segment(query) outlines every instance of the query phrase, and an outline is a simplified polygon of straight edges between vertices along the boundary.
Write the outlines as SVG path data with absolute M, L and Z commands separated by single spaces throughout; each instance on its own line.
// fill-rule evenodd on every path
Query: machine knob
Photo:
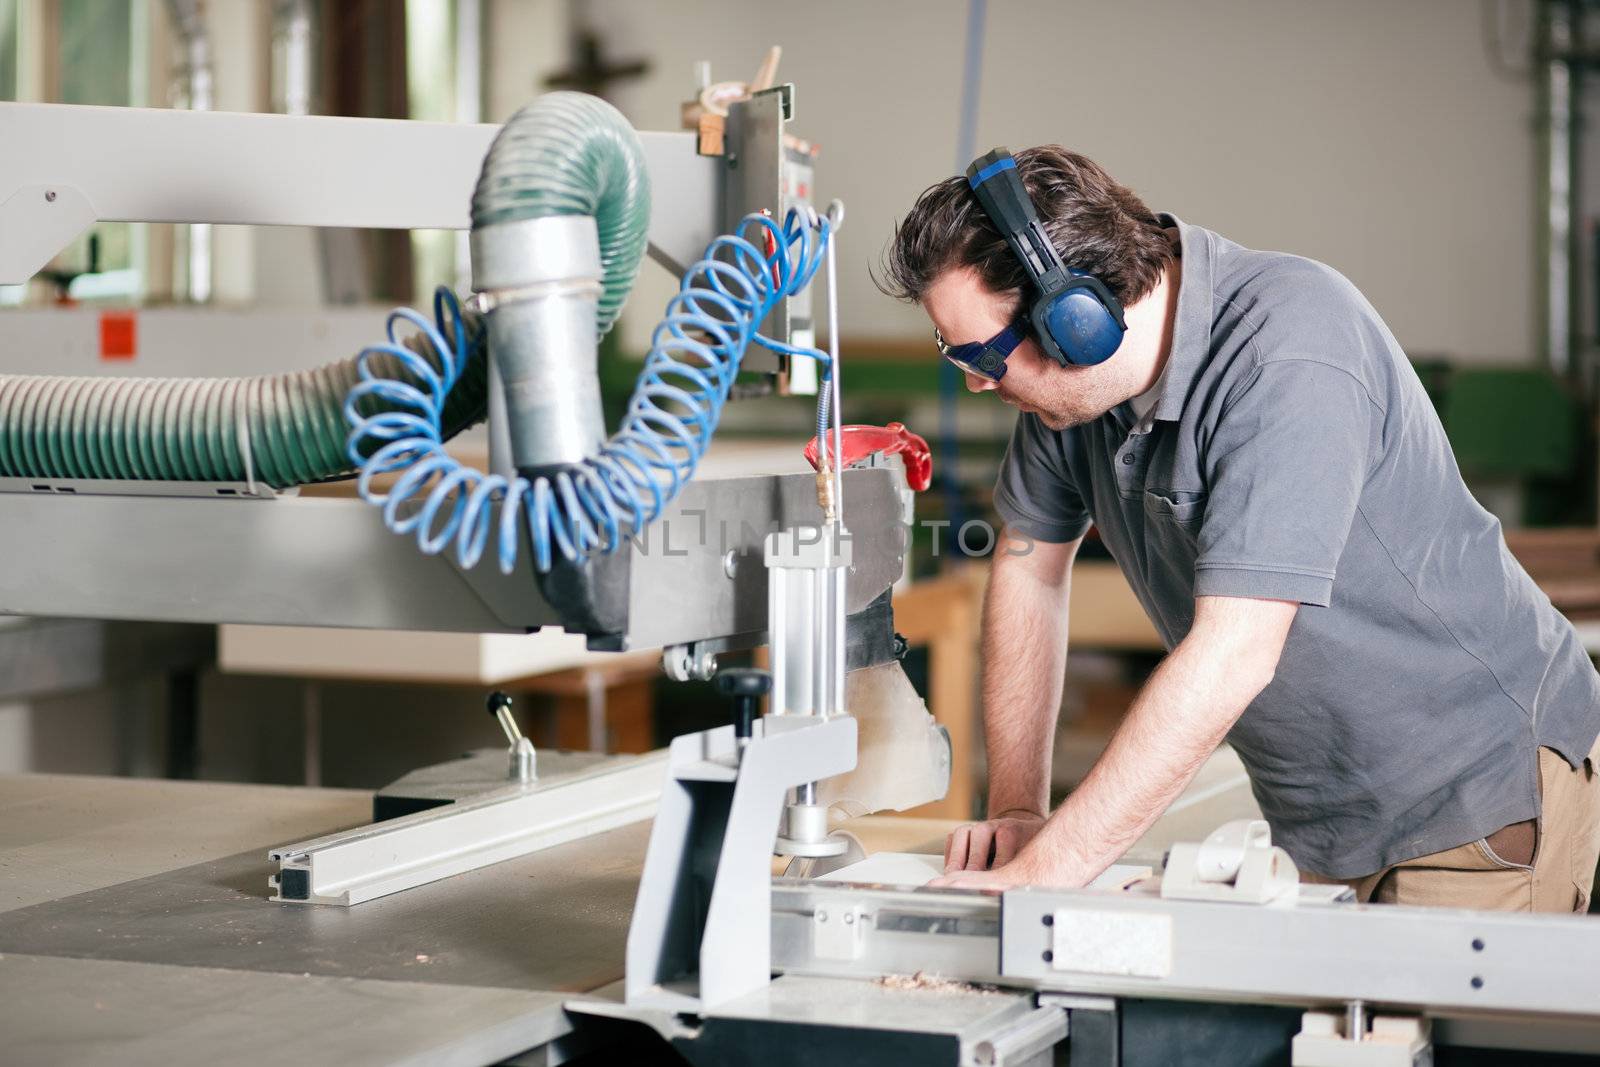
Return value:
M 507 694 L 498 690 L 490 693 L 486 701 L 486 709 L 489 715 L 497 720 L 505 734 L 509 744 L 509 776 L 512 781 L 533 782 L 537 778 L 535 749 L 531 741 L 522 734 L 511 712 L 512 698 Z
M 498 721 L 506 735 L 510 745 L 515 747 L 523 737 L 511 713 L 512 698 L 504 692 L 496 690 L 490 693 L 486 701 L 486 709 L 490 717 Z
M 754 668 L 729 668 L 718 673 L 714 682 L 718 692 L 732 698 L 734 705 L 734 722 L 736 738 L 747 741 L 752 735 L 753 723 L 761 697 L 771 690 L 771 676 L 767 671 Z

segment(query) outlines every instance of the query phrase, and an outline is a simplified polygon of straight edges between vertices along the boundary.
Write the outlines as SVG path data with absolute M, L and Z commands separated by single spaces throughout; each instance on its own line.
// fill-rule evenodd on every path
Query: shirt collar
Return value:
M 1192 385 L 1209 352 L 1211 335 L 1214 252 L 1211 233 L 1203 228 L 1186 224 L 1171 214 L 1160 213 L 1158 217 L 1163 226 L 1174 226 L 1178 229 L 1182 254 L 1180 260 L 1180 289 L 1170 348 L 1154 412 L 1156 420 L 1178 421 Z

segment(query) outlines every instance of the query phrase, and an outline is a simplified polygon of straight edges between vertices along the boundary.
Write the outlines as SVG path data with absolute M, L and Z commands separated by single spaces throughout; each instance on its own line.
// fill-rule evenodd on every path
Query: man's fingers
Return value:
M 1038 828 L 1014 819 L 999 819 L 959 826 L 947 836 L 944 868 L 946 872 L 962 871 L 987 871 L 1008 864 L 1033 836 Z
M 964 865 L 967 850 L 968 838 L 971 828 L 969 824 L 958 827 L 947 836 L 944 868 L 946 872 L 962 869 Z
M 952 888 L 992 892 L 1003 891 L 1016 883 L 1002 873 L 990 871 L 959 871 L 945 874 L 933 880 L 929 885 L 935 888 Z
M 1017 850 L 1020 846 L 1020 835 L 1014 826 L 1002 825 L 996 831 L 994 836 L 993 857 L 993 867 L 999 867 L 1009 862 L 1015 855 Z
M 971 872 L 959 871 L 948 872 L 934 879 L 927 884 L 931 887 L 938 888 L 953 888 L 963 886 L 971 876 Z
M 965 860 L 965 868 L 969 870 L 989 870 L 992 852 L 994 828 L 990 823 L 975 824 L 970 830 L 967 854 Z

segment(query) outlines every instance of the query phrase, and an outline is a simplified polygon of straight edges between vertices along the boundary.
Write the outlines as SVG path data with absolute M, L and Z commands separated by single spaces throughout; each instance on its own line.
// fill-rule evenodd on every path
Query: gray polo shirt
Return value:
M 1285 599 L 1301 603 L 1274 678 L 1229 733 L 1276 839 L 1303 868 L 1340 879 L 1368 875 L 1396 862 L 1467 843 L 1538 813 L 1537 747 L 1548 745 L 1577 767 L 1600 732 L 1600 680 L 1572 629 L 1509 554 L 1498 521 L 1472 499 L 1460 476 L 1443 429 L 1412 367 L 1375 310 L 1347 280 L 1326 265 L 1287 254 L 1254 251 L 1169 217 L 1182 236 L 1181 286 L 1169 364 L 1146 433 L 1125 404 L 1092 422 L 1057 433 L 1025 413 L 1017 423 L 996 487 L 996 507 L 1007 525 L 1049 543 L 1076 540 L 1093 522 L 1169 649 L 1186 636 L 1198 595 Z

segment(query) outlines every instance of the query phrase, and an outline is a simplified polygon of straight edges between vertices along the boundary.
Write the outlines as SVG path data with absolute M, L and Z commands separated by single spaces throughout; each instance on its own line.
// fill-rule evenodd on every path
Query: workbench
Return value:
M 124 1064 L 284 1062 L 288 1051 L 298 1064 L 493 1063 L 540 1046 L 571 1030 L 560 1005 L 573 994 L 593 992 L 621 978 L 624 940 L 650 825 L 642 823 L 347 909 L 268 903 L 268 847 L 367 822 L 371 795 L 354 791 L 26 775 L 0 778 L 0 1026 L 7 1062 L 51 1065 L 107 1059 Z
M 619 996 L 627 928 L 651 824 L 643 822 L 351 907 L 301 906 L 268 902 L 269 847 L 367 822 L 372 796 L 357 791 L 65 776 L 0 776 L 0 1025 L 5 1061 L 45 1066 L 108 1059 L 123 1064 L 283 1064 L 497 1063 L 560 1040 L 582 1042 L 562 1004 L 576 995 Z M 1222 749 L 1168 816 L 1128 856 L 1156 862 L 1174 834 L 1255 812 L 1237 759 Z M 936 837 L 951 824 L 918 820 L 919 835 Z M 518 1062 L 542 1063 L 549 1050 Z

